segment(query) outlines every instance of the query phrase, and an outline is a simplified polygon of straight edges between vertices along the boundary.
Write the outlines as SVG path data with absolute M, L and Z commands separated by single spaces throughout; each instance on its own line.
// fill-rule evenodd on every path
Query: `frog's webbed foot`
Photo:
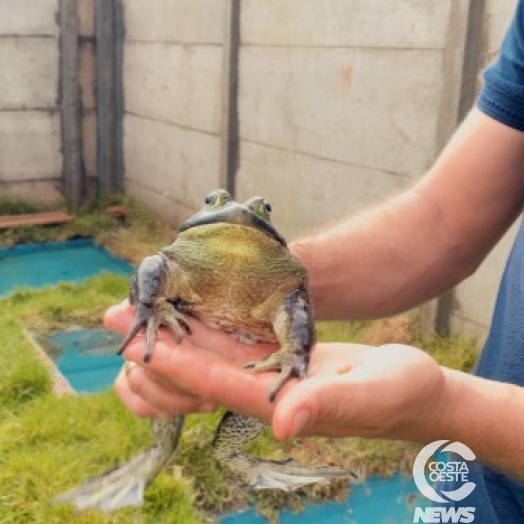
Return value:
M 130 300 L 131 304 L 135 306 L 135 318 L 132 326 L 118 350 L 118 354 L 122 354 L 126 347 L 143 327 L 146 331 L 146 349 L 144 357 L 145 363 L 150 360 L 155 340 L 160 326 L 167 326 L 181 338 L 186 334 L 190 334 L 190 329 L 182 313 L 176 310 L 175 302 L 171 301 L 164 297 L 167 279 L 169 279 L 169 269 L 164 255 L 154 255 L 144 259 L 137 269 L 131 285 Z
M 263 429 L 263 425 L 259 420 L 236 413 L 226 412 L 217 430 L 214 442 L 214 456 L 219 463 L 232 472 L 235 477 L 240 479 L 252 489 L 256 490 L 269 489 L 279 489 L 285 491 L 291 491 L 300 487 L 317 483 L 328 484 L 333 477 L 350 477 L 355 480 L 358 476 L 354 471 L 338 467 L 328 466 L 313 466 L 303 465 L 291 460 L 276 461 L 260 459 L 243 453 L 241 449 L 259 435 Z
M 280 375 L 269 394 L 269 400 L 273 401 L 281 387 L 292 376 L 302 379 L 306 377 L 311 348 L 315 342 L 314 326 L 306 288 L 300 288 L 286 296 L 284 305 L 278 310 L 274 324 L 274 330 L 282 346 L 280 350 L 272 354 L 264 360 L 256 362 L 249 362 L 244 366 L 257 372 L 266 371 L 280 371 Z
M 333 478 L 348 477 L 353 481 L 358 481 L 360 477 L 359 473 L 352 470 L 348 470 L 333 466 L 310 466 L 298 463 L 292 460 L 274 461 L 256 459 L 243 454 L 236 457 L 232 458 L 230 468 L 235 467 L 235 461 L 247 461 L 250 465 L 247 480 L 250 487 L 255 490 L 272 489 L 278 489 L 284 491 L 292 491 L 298 488 L 314 484 L 322 484 L 329 485 Z

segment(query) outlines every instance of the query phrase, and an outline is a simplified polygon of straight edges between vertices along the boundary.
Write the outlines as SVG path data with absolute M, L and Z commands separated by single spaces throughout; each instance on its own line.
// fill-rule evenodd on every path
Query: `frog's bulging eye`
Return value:
M 231 195 L 226 191 L 222 189 L 219 189 L 208 194 L 205 199 L 205 205 L 208 206 L 218 207 L 222 206 L 231 201 Z
M 272 210 L 271 204 L 268 202 L 264 201 L 264 208 L 267 213 L 270 214 Z

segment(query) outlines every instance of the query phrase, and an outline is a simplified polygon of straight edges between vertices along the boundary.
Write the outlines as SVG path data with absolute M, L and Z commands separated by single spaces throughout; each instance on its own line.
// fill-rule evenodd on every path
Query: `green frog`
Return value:
M 315 332 L 308 291 L 307 272 L 301 261 L 291 254 L 284 239 L 276 230 L 270 220 L 271 206 L 263 197 L 254 197 L 243 203 L 235 202 L 226 190 L 216 190 L 206 197 L 204 207 L 181 226 L 174 243 L 140 262 L 131 283 L 130 301 L 135 307 L 135 322 L 120 347 L 120 354 L 141 329 L 145 329 L 146 346 L 144 362 L 154 358 L 154 341 L 160 326 L 166 326 L 182 337 L 191 332 L 186 317 L 194 317 L 209 326 L 226 332 L 245 343 L 279 343 L 280 349 L 262 361 L 249 363 L 247 367 L 257 372 L 273 370 L 280 372 L 267 401 L 272 402 L 283 384 L 291 377 L 306 378 L 311 349 L 315 341 Z M 130 505 L 142 505 L 144 491 L 175 451 L 183 427 L 184 416 L 176 416 L 168 421 L 153 421 L 152 426 L 155 445 L 130 461 L 113 470 L 55 498 L 55 502 L 74 503 L 79 510 L 94 507 L 107 511 Z M 329 467 L 310 468 L 291 461 L 276 462 L 263 460 L 243 453 L 242 448 L 260 434 L 264 426 L 257 419 L 226 411 L 217 429 L 214 441 L 214 458 L 238 478 L 254 489 L 274 488 L 288 490 L 318 482 L 327 483 L 331 477 L 348 475 L 347 471 Z

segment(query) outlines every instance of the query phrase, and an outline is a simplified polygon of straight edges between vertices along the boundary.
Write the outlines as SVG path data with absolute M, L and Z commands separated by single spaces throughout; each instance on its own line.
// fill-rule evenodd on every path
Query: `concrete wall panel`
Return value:
M 6 35 L 13 36 L 15 35 L 58 36 L 59 32 L 58 22 L 59 0 L 0 0 L 0 35 Z
M 40 111 L 2 111 L 0 115 L 0 181 L 23 181 L 58 177 L 62 170 L 61 159 L 60 115 L 56 113 L 47 113 Z
M 399 191 L 410 183 L 410 178 L 341 163 L 335 161 L 317 158 L 250 143 L 242 142 L 240 153 L 242 160 L 237 187 L 238 198 L 243 200 L 255 195 L 262 195 L 272 203 L 272 219 L 282 233 L 289 238 L 295 237 L 310 229 L 346 215 L 353 210 L 364 207 L 383 199 L 385 194 L 391 194 Z
M 21 38 L 16 36 L 0 38 L 0 109 L 49 109 L 56 108 L 58 95 L 58 73 L 59 52 L 57 39 L 51 38 Z
M 219 139 L 215 136 L 198 132 L 157 121 L 130 115 L 125 117 L 126 187 L 143 188 L 151 194 L 156 194 L 162 202 L 172 202 L 163 208 L 167 220 L 173 223 L 187 216 L 183 210 L 201 208 L 203 199 L 210 190 L 218 186 Z M 155 204 L 154 209 L 160 209 Z
M 442 48 L 445 41 L 450 9 L 450 1 L 439 2 L 424 0 L 333 0 L 329 1 L 307 0 L 242 0 L 242 45 L 319 46 L 352 47 L 367 47 L 384 49 L 399 48 L 429 49 Z
M 0 178 L 0 194 L 6 197 L 10 197 L 27 201 L 49 205 L 51 203 L 62 201 L 61 186 L 61 180 L 57 178 L 55 179 L 25 180 L 19 181 L 2 181 Z
M 128 112 L 173 123 L 179 125 L 212 133 L 218 133 L 220 125 L 221 69 L 222 59 L 221 48 L 216 46 L 184 46 L 161 43 L 127 43 L 125 47 L 124 75 L 125 103 Z
M 130 41 L 139 41 L 220 44 L 222 40 L 223 22 L 222 16 L 223 12 L 224 0 L 133 0 L 125 3 L 126 38 Z
M 242 50 L 240 66 L 240 130 L 242 139 L 267 145 L 367 167 L 405 174 L 419 173 L 429 166 L 435 154 L 435 140 L 438 114 L 435 110 L 439 103 L 442 81 L 441 69 L 442 53 L 437 51 L 297 48 L 250 48 Z
M 517 0 L 486 0 L 486 47 L 485 52 L 488 58 L 492 58 L 497 53 L 510 21 L 517 4 Z

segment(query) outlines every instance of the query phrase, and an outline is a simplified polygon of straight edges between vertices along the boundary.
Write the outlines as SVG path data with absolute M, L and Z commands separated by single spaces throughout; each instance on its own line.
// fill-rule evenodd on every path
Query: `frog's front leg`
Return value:
M 278 308 L 273 325 L 274 330 L 282 348 L 262 361 L 249 363 L 245 366 L 257 372 L 264 371 L 280 371 L 280 375 L 270 392 L 269 400 L 273 401 L 281 387 L 290 377 L 295 376 L 301 379 L 306 377 L 311 349 L 315 342 L 315 333 L 308 293 L 304 286 L 286 295 L 283 305 Z
M 160 326 L 164 325 L 170 328 L 180 337 L 191 332 L 183 314 L 176 310 L 176 303 L 180 296 L 180 292 L 184 285 L 183 275 L 175 262 L 169 259 L 163 253 L 152 256 L 146 257 L 139 265 L 132 280 L 130 294 L 130 303 L 135 306 L 135 318 L 132 326 L 119 349 L 118 354 L 122 353 L 141 328 L 146 328 L 146 349 L 144 357 L 145 363 L 150 360 L 155 340 Z

